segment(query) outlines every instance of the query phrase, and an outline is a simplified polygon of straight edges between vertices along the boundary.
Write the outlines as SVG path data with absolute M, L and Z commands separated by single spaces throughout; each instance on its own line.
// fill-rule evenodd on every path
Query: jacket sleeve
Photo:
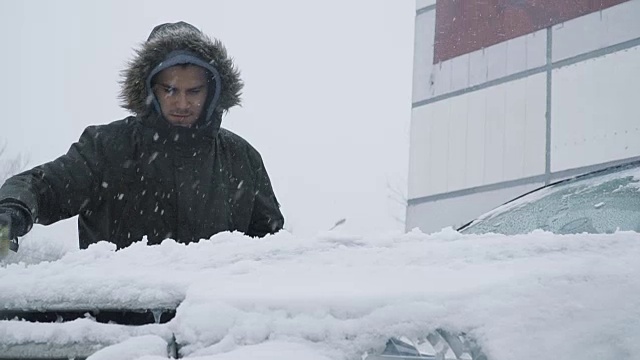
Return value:
M 284 225 L 284 219 L 280 210 L 280 206 L 275 196 L 268 174 L 260 157 L 256 169 L 256 187 L 253 208 L 249 228 L 246 235 L 260 237 L 280 231 Z
M 99 185 L 98 183 L 101 178 L 99 167 L 102 154 L 99 144 L 100 143 L 98 127 L 89 127 L 83 133 L 78 141 L 72 145 L 66 154 L 54 160 L 9 178 L 0 189 L 0 202 L 17 202 L 23 204 L 31 211 L 35 223 L 46 225 L 77 215 L 87 203 Z

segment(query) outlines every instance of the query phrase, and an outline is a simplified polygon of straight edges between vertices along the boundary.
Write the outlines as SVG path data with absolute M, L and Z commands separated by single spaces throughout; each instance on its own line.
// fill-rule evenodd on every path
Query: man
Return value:
M 260 154 L 243 139 L 220 126 L 223 113 L 240 103 L 240 92 L 243 86 L 239 73 L 220 42 L 212 40 L 190 24 L 179 22 L 159 25 L 151 33 L 123 74 L 121 98 L 124 107 L 136 115 L 105 125 L 88 127 L 66 155 L 8 179 L 0 189 L 0 235 L 3 231 L 13 240 L 27 233 L 34 223 L 47 225 L 79 214 L 79 240 L 81 249 L 102 240 L 110 241 L 123 248 L 147 236 L 148 244 L 156 244 L 168 238 L 184 243 L 206 239 L 221 231 L 239 231 L 251 236 L 264 236 L 282 229 L 284 221 Z

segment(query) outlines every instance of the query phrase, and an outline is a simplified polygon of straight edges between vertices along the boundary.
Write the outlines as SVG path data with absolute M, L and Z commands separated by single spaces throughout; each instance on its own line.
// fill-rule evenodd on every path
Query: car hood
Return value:
M 87 319 L 63 324 L 47 324 L 58 337 L 80 333 L 95 336 L 114 344 L 135 336 L 154 334 L 166 340 L 165 329 L 174 334 L 182 356 L 209 359 L 245 359 L 252 348 L 259 353 L 281 341 L 297 344 L 321 358 L 346 359 L 382 351 L 387 338 L 403 336 L 416 340 L 439 328 L 466 333 L 475 338 L 490 360 L 506 359 L 575 358 L 625 358 L 640 351 L 640 284 L 639 271 L 640 233 L 620 233 L 609 235 L 557 235 L 541 232 L 517 236 L 487 235 L 462 235 L 450 229 L 434 234 L 411 233 L 373 237 L 363 237 L 332 232 L 305 239 L 284 232 L 262 239 L 253 239 L 238 233 L 224 233 L 188 246 L 169 240 L 155 247 L 140 243 L 119 251 L 108 243 L 99 243 L 86 250 L 69 252 L 57 260 L 28 265 L 15 263 L 0 269 L 0 309 L 47 309 L 64 307 L 155 308 L 178 306 L 175 318 L 166 324 L 152 325 L 151 330 L 128 334 L 102 333 L 103 328 Z M 25 341 L 49 341 L 45 332 L 20 327 L 38 325 L 0 320 L 0 345 Z M 34 239 L 22 244 L 22 252 L 45 244 Z

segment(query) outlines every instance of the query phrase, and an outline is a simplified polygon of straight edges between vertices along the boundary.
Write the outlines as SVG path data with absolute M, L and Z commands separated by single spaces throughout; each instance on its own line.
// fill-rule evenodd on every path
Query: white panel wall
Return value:
M 523 185 L 492 191 L 477 193 L 461 197 L 446 199 L 409 206 L 407 210 L 406 222 L 406 229 L 411 230 L 415 228 L 420 228 L 422 232 L 429 233 L 436 232 L 447 226 L 458 228 L 482 214 L 522 194 L 543 186 L 543 182 L 536 184 Z
M 448 148 L 446 160 L 446 174 L 442 173 L 434 173 L 440 177 L 446 177 L 446 187 L 447 191 L 452 191 L 462 189 L 468 187 L 466 182 L 467 164 L 467 129 L 469 121 L 474 121 L 474 117 L 470 115 L 468 110 L 469 96 L 461 96 L 450 99 L 449 103 L 448 120 L 448 137 L 447 142 Z M 439 135 L 434 133 L 431 137 Z M 438 150 L 432 149 L 432 153 Z
M 640 46 L 631 49 L 558 69 L 553 72 L 552 93 L 552 118 L 551 137 L 552 141 L 551 160 L 551 171 L 557 171 L 631 157 L 640 155 L 640 120 L 638 120 L 638 108 L 640 91 Z
M 415 86 L 417 79 L 414 78 L 414 102 L 427 99 L 491 81 L 528 70 L 541 67 L 546 64 L 546 55 L 547 49 L 546 30 L 540 31 L 517 38 L 442 62 L 434 65 L 428 81 L 421 80 L 420 86 L 426 82 L 428 89 L 420 89 Z M 416 32 L 416 41 L 421 41 L 417 36 L 421 36 Z
M 416 0 L 416 9 L 418 10 L 422 8 L 436 4 L 436 0 Z
M 552 58 L 554 62 L 613 45 L 640 37 L 640 1 L 634 0 L 597 12 L 592 13 L 553 27 Z
M 505 104 L 506 108 L 505 137 L 505 151 L 503 160 L 504 168 L 504 179 L 509 180 L 543 174 L 545 170 L 546 151 L 546 75 L 543 73 L 505 84 L 506 99 Z
M 447 162 L 450 150 L 449 141 L 451 134 L 449 134 L 449 113 L 450 103 L 446 102 L 440 102 L 432 105 L 432 113 L 430 133 L 423 134 L 421 138 L 427 140 L 430 148 L 430 156 L 427 160 L 428 175 L 428 181 L 431 185 L 431 189 L 425 189 L 418 196 L 430 195 L 436 193 L 431 191 L 444 192 L 448 191 Z M 419 160 L 424 161 L 425 159 Z
M 435 11 L 428 11 L 417 16 L 415 24 L 415 35 L 413 75 L 413 103 L 426 98 L 429 96 L 430 82 L 430 78 L 432 71 L 433 65 L 435 30 Z
M 410 143 L 409 160 L 408 191 L 407 195 L 409 199 L 420 197 L 427 193 L 429 189 L 433 188 L 430 179 L 431 170 L 429 166 L 431 162 L 431 153 L 430 134 L 434 133 L 431 128 L 433 124 L 433 110 L 434 106 L 422 106 L 412 110 L 412 120 L 410 124 Z
M 409 198 L 416 198 L 494 183 L 543 174 L 545 170 L 546 113 L 546 74 L 540 74 L 530 77 L 462 95 L 413 109 L 411 133 L 409 186 Z

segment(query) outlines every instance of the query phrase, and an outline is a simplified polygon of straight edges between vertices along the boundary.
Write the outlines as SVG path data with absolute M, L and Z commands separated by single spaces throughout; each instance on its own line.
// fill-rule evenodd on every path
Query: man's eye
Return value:
M 175 92 L 175 89 L 171 87 L 163 87 L 164 92 L 171 95 L 172 94 Z
M 189 90 L 189 93 L 193 95 L 196 95 L 200 93 L 201 91 L 201 89 L 192 89 L 194 90 Z

